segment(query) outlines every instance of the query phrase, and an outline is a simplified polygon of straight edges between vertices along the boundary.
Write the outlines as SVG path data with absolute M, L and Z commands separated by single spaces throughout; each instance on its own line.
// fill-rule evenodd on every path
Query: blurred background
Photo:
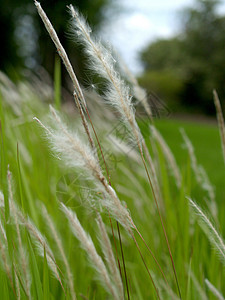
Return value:
M 156 1 L 140 0 L 84 0 L 80 1 L 76 0 L 72 3 L 85 15 L 95 34 L 105 41 L 109 41 L 138 79 L 149 95 L 153 94 L 173 112 L 195 113 L 205 115 L 214 115 L 215 111 L 212 96 L 212 90 L 216 89 L 224 107 L 225 91 L 225 0 L 160 0 Z M 6 73 L 11 79 L 15 81 L 27 76 L 30 72 L 40 74 L 40 68 L 44 68 L 53 80 L 56 56 L 56 50 L 47 33 L 35 9 L 33 1 L 25 0 L 16 1 L 12 0 L 2 0 L 0 5 L 1 42 L 0 53 L 0 70 Z M 79 79 L 85 87 L 99 80 L 89 76 L 91 71 L 87 72 L 85 66 L 87 62 L 82 54 L 81 48 L 72 41 L 69 26 L 69 16 L 66 5 L 71 4 L 66 0 L 46 0 L 40 2 L 52 22 L 72 62 Z M 65 89 L 69 88 L 66 71 L 62 68 L 62 83 Z

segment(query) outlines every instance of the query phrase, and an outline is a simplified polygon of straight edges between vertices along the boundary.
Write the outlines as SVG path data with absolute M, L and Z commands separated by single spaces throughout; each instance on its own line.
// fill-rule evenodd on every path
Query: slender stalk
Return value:
M 89 142 L 92 149 L 94 150 L 96 149 L 95 146 L 94 142 L 89 129 L 89 125 L 88 124 L 85 116 L 81 105 L 78 97 L 75 91 L 74 91 L 73 95 L 75 100 L 75 102 L 77 106 L 78 107 L 82 122 L 83 126 L 88 137 Z
M 159 299 L 160 299 L 159 293 L 157 288 L 152 277 L 150 272 L 145 261 L 139 246 L 136 239 L 135 238 L 133 234 L 132 233 L 132 237 L 136 246 L 138 250 L 142 260 L 146 269 L 151 280 L 156 292 Z
M 118 221 L 117 224 L 117 228 L 119 237 L 120 245 L 121 252 L 123 264 L 124 273 L 125 277 L 126 285 L 128 300 L 130 299 L 129 288 L 127 276 L 126 269 L 125 261 L 124 256 L 122 245 L 120 231 Z
M 169 286 L 168 282 L 162 269 L 153 253 L 145 241 L 143 237 L 137 228 L 136 226 L 135 229 L 137 233 L 145 245 L 151 255 L 156 263 L 161 273 L 162 274 L 165 281 L 167 285 L 168 286 Z M 135 243 L 137 243 L 137 242 L 134 236 L 132 234 L 133 239 L 135 239 Z
M 100 240 L 102 248 L 107 264 L 109 268 L 111 277 L 120 296 L 121 300 L 124 299 L 124 293 L 123 286 L 120 274 L 117 267 L 112 248 L 105 226 L 100 214 L 98 212 L 97 214 L 97 223 L 99 228 L 100 236 Z
M 74 88 L 82 102 L 82 103 L 86 108 L 86 103 L 83 94 L 76 76 L 74 72 L 71 64 L 66 52 L 61 43 L 52 25 L 38 1 L 34 0 L 34 3 L 41 18 L 51 38 L 55 45 L 59 55 L 61 58 L 68 72 L 73 84 Z

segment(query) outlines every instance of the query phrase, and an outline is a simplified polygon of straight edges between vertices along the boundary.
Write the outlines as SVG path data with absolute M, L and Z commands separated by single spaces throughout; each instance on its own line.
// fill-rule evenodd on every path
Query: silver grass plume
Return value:
M 214 97 L 214 102 L 216 109 L 217 113 L 217 117 L 219 129 L 221 138 L 221 142 L 223 153 L 224 163 L 225 161 L 225 127 L 223 114 L 219 98 L 217 93 L 214 89 L 213 93 Z
M 124 122 L 130 130 L 129 131 L 135 138 L 141 148 L 141 144 L 142 137 L 138 126 L 136 122 L 132 102 L 132 98 L 128 87 L 115 69 L 115 61 L 110 52 L 99 42 L 91 37 L 91 29 L 82 16 L 81 17 L 71 4 L 69 7 L 72 18 L 72 30 L 75 36 L 79 42 L 85 45 L 85 51 L 87 55 L 90 59 L 90 68 L 97 74 L 101 76 L 108 82 L 107 89 L 105 93 L 105 100 L 115 107 L 122 117 Z
M 205 279 L 205 282 L 208 288 L 212 293 L 218 300 L 225 300 L 225 298 L 223 296 L 213 284 L 207 279 Z
M 217 231 L 209 219 L 198 205 L 193 201 L 189 198 L 188 198 L 190 205 L 193 210 L 197 216 L 198 217 L 197 219 L 199 224 L 214 248 L 215 248 L 219 255 L 224 265 L 225 263 L 225 246 L 224 242 L 222 238 Z
M 72 210 L 68 208 L 62 203 L 61 204 L 61 208 L 63 212 L 67 218 L 71 229 L 76 238 L 80 241 L 82 247 L 86 252 L 93 266 L 97 272 L 100 280 L 103 285 L 112 296 L 115 299 L 121 299 L 117 293 L 116 289 L 115 288 L 110 279 L 110 277 L 107 270 L 105 265 L 102 259 L 97 252 L 95 247 L 91 238 L 85 231 L 79 221 L 76 214 Z
M 151 108 L 148 102 L 146 90 L 140 86 L 137 80 L 126 64 L 121 57 L 117 54 L 117 58 L 119 58 L 119 62 L 121 66 L 122 64 L 122 70 L 127 79 L 131 85 L 133 92 L 134 97 L 137 99 L 138 103 L 142 103 L 141 104 L 144 108 L 149 118 L 152 120 L 153 116 L 152 113 Z
M 117 294 L 119 295 L 119 299 L 123 300 L 124 298 L 123 284 L 120 275 L 116 262 L 111 245 L 105 226 L 101 217 L 98 213 L 97 219 L 100 235 L 100 241 L 104 255 L 105 258 L 110 272 L 111 278 L 111 279 L 114 283 L 115 287 L 117 290 Z
M 149 164 L 152 183 L 155 196 L 162 204 L 160 190 L 155 169 L 144 139 L 141 133 L 135 118 L 135 115 L 129 88 L 121 78 L 121 77 L 115 68 L 115 61 L 112 55 L 108 49 L 102 45 L 100 41 L 98 41 L 91 36 L 91 29 L 82 16 L 76 11 L 71 4 L 69 7 L 72 18 L 72 31 L 79 42 L 85 46 L 85 51 L 90 60 L 89 66 L 96 74 L 102 76 L 102 78 L 106 80 L 107 84 L 107 92 L 105 92 L 105 100 L 114 107 L 115 107 L 121 116 L 124 123 L 128 129 L 128 136 L 135 140 L 143 157 L 143 152 L 142 147 L 143 147 Z
M 115 191 L 109 184 L 107 180 L 103 174 L 98 162 L 96 155 L 89 146 L 82 141 L 78 135 L 70 132 L 67 127 L 62 121 L 56 112 L 53 107 L 49 107 L 53 117 L 55 130 L 54 128 L 49 129 L 38 120 L 38 123 L 44 128 L 46 132 L 52 147 L 52 150 L 58 154 L 64 161 L 70 167 L 78 168 L 87 174 L 91 178 L 97 189 L 104 193 L 104 199 L 100 201 L 102 206 L 109 210 L 110 214 L 129 232 L 131 232 L 131 228 L 135 226 L 128 211 L 121 203 Z
M 46 207 L 43 205 L 41 206 L 43 215 L 47 223 L 49 229 L 59 250 L 61 257 L 64 263 L 67 275 L 69 289 L 70 291 L 71 299 L 74 300 L 76 299 L 76 295 L 74 290 L 73 281 L 73 276 L 65 253 L 63 248 L 63 244 L 61 239 L 53 222 L 52 219 L 48 213 Z

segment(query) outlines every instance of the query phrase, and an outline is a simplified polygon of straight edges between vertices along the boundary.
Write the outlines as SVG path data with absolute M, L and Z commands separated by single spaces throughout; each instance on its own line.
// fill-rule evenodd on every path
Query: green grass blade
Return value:
M 2 299 L 6 300 L 10 300 L 9 289 L 8 290 L 8 285 L 7 280 L 5 275 L 4 277 L 4 273 L 3 276 L 1 277 L 3 277 L 1 281 L 3 284 L 2 292 L 4 292 L 0 295 L 2 295 Z
M 46 252 L 44 248 L 44 255 L 43 272 L 43 298 L 44 300 L 48 300 L 50 299 L 49 284 L 49 273 L 47 260 L 46 256 Z
M 39 273 L 37 262 L 33 249 L 29 236 L 27 236 L 28 243 L 28 247 L 31 260 L 31 270 L 33 274 L 34 278 L 33 282 L 32 282 L 35 286 L 36 291 L 37 299 L 42 300 L 43 300 L 43 295 L 42 286 Z

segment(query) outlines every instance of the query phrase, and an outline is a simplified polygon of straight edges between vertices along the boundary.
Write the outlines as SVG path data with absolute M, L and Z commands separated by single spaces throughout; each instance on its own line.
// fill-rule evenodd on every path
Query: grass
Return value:
M 180 174 L 180 183 L 174 178 L 169 156 L 165 154 L 165 146 L 152 136 L 145 119 L 137 119 L 141 132 L 136 125 L 133 112 L 127 104 L 131 99 L 118 104 L 117 92 L 127 100 L 127 87 L 118 74 L 114 72 L 114 63 L 104 48 L 100 46 L 95 49 L 103 52 L 110 61 L 107 73 L 98 70 L 109 84 L 114 108 L 119 108 L 119 112 L 115 114 L 96 93 L 86 93 L 85 97 L 74 77 L 75 101 L 79 109 L 73 113 L 65 113 L 66 109 L 60 99 L 60 64 L 56 59 L 55 84 L 55 97 L 52 90 L 42 82 L 42 90 L 33 77 L 33 84 L 22 82 L 15 86 L 2 74 L 0 87 L 1 159 L 0 201 L 1 205 L 0 252 L 1 256 L 0 291 L 4 299 L 157 299 L 179 299 L 179 294 L 162 226 L 155 202 L 159 203 L 159 210 L 165 226 L 172 253 L 182 299 L 216 299 L 215 293 L 225 294 L 224 279 L 224 264 L 215 249 L 219 244 L 223 252 L 223 240 L 219 235 L 225 236 L 225 225 L 223 221 L 225 216 L 223 180 L 224 168 L 219 133 L 216 126 L 182 122 L 170 119 L 153 121 L 155 125 L 171 149 L 177 163 Z M 131 93 L 133 88 L 136 92 L 135 99 L 144 95 L 136 81 L 128 78 Z M 211 186 L 206 177 L 201 177 L 199 164 L 203 166 L 215 190 L 215 199 L 208 191 Z M 104 158 L 96 141 L 92 143 L 91 121 L 96 131 Z M 120 262 L 124 295 L 121 291 L 119 270 L 115 262 L 118 258 Z M 51 119 L 47 101 L 60 110 L 61 115 L 51 107 Z M 187 138 L 191 140 L 194 146 L 197 163 L 193 154 Z M 149 247 L 156 257 L 159 267 L 144 243 Z M 180 127 L 185 129 L 187 137 L 180 135 Z M 101 64 L 102 54 L 98 53 L 97 63 Z M 34 116 L 42 121 L 42 127 L 35 121 Z M 92 43 L 91 36 L 88 35 L 88 48 Z M 109 178 L 105 168 L 104 159 L 107 165 Z M 118 118 L 122 110 L 123 121 Z M 196 200 L 196 206 L 189 198 Z M 110 93 L 104 96 L 109 100 Z M 150 176 L 151 189 L 147 175 Z M 142 234 L 144 242 L 136 229 Z M 91 132 L 88 137 L 84 132 Z M 120 240 L 123 248 L 121 253 Z M 111 223 L 114 229 L 112 234 Z M 145 110 L 149 113 L 149 107 Z
M 223 157 L 221 147 L 221 143 L 219 134 L 218 129 L 216 125 L 209 125 L 205 123 L 193 122 L 189 122 L 166 119 L 167 120 L 162 120 L 156 121 L 156 126 L 165 138 L 173 153 L 180 167 L 185 166 L 186 162 L 185 157 L 186 150 L 182 147 L 183 143 L 182 137 L 179 131 L 179 128 L 184 128 L 186 132 L 193 144 L 198 162 L 204 166 L 211 181 L 216 187 L 216 190 L 218 195 L 217 199 L 224 199 L 225 195 L 224 189 L 223 187 L 224 183 L 223 178 L 224 171 L 224 167 L 222 163 Z
M 41 118 L 45 118 L 48 108 L 41 100 L 32 98 L 26 104 L 21 104 L 22 116 L 16 116 L 3 97 L 1 97 L 1 103 L 4 109 L 4 116 L 5 124 L 11 124 L 5 128 L 4 136 L 8 136 L 4 141 L 6 161 L 10 166 L 13 176 L 15 199 L 21 207 L 23 201 L 24 209 L 48 239 L 53 251 L 57 253 L 57 249 L 39 208 L 39 201 L 43 202 L 56 225 L 57 231 L 63 236 L 63 243 L 74 277 L 75 290 L 91 299 L 105 299 L 105 293 L 99 285 L 93 281 L 94 275 L 86 260 L 86 256 L 80 248 L 78 243 L 72 236 L 59 209 L 59 200 L 74 209 L 79 217 L 85 230 L 90 233 L 97 247 L 95 217 L 91 211 L 86 209 L 85 198 L 88 194 L 87 188 L 81 192 L 79 186 L 85 183 L 80 181 L 77 173 L 64 167 L 51 153 L 41 130 L 31 118 L 35 115 Z M 206 237 L 190 216 L 184 188 L 189 183 L 192 195 L 202 206 L 206 206 L 200 190 L 195 189 L 196 183 L 190 174 L 190 168 L 187 150 L 182 147 L 183 142 L 178 128 L 183 127 L 191 139 L 193 139 L 198 160 L 208 171 L 217 191 L 222 190 L 220 183 L 222 176 L 217 175 L 221 166 L 221 173 L 223 166 L 221 162 L 217 168 L 213 167 L 213 162 L 220 161 L 220 142 L 217 128 L 205 125 L 193 124 L 171 120 L 157 120 L 156 126 L 168 142 L 184 175 L 183 188 L 178 193 L 172 178 L 166 167 L 166 179 L 172 184 L 166 192 L 171 195 L 165 198 L 166 214 L 166 223 L 171 243 L 175 253 L 175 262 L 179 276 L 182 293 L 186 299 L 192 299 L 196 293 L 196 289 L 191 278 L 188 288 L 188 272 L 190 267 L 199 283 L 212 299 L 204 283 L 204 278 L 208 278 L 223 294 L 223 281 L 224 271 L 215 251 L 211 247 Z M 142 168 L 138 166 L 136 161 L 127 157 L 126 153 L 115 153 L 117 160 L 109 159 L 112 181 L 121 198 L 126 202 L 135 220 L 147 243 L 159 254 L 160 262 L 171 282 L 173 282 L 165 247 L 154 206 L 149 196 L 149 189 Z M 128 275 L 132 294 L 132 298 L 141 299 L 154 295 L 146 272 L 132 242 L 123 230 L 122 237 Z M 39 288 L 33 289 L 34 295 L 40 290 L 49 290 L 53 297 L 59 299 L 64 295 L 57 280 L 53 278 L 49 270 L 50 276 L 46 272 L 46 264 L 44 260 L 40 259 L 31 240 L 27 245 L 27 251 L 30 255 L 30 259 L 35 256 L 38 263 L 33 262 L 32 286 L 39 282 Z M 224 232 L 224 206 L 217 193 L 217 200 L 219 208 L 218 220 L 220 232 Z M 142 252 L 149 266 L 156 274 L 157 281 L 161 282 L 160 276 L 146 249 L 142 246 Z M 1 274 L 5 283 L 2 287 L 5 296 L 8 292 L 13 297 L 7 277 L 2 269 Z M 207 160 L 203 159 L 201 155 L 202 151 L 207 148 Z M 78 115 L 76 115 L 74 127 L 78 122 Z M 200 138 L 204 136 L 204 148 Z M 17 153 L 17 142 L 19 151 L 19 164 Z M 106 216 L 104 219 L 108 228 L 109 226 Z M 210 141 L 215 141 L 212 149 Z M 166 163 L 161 156 L 161 164 Z M 35 110 L 32 104 L 36 101 Z M 58 257 L 60 268 L 62 263 Z M 75 274 L 85 274 L 85 276 L 79 276 Z M 175 289 L 174 282 L 171 287 Z M 139 280 L 144 276 L 145 280 Z M 1 179 L 1 190 L 3 183 Z

